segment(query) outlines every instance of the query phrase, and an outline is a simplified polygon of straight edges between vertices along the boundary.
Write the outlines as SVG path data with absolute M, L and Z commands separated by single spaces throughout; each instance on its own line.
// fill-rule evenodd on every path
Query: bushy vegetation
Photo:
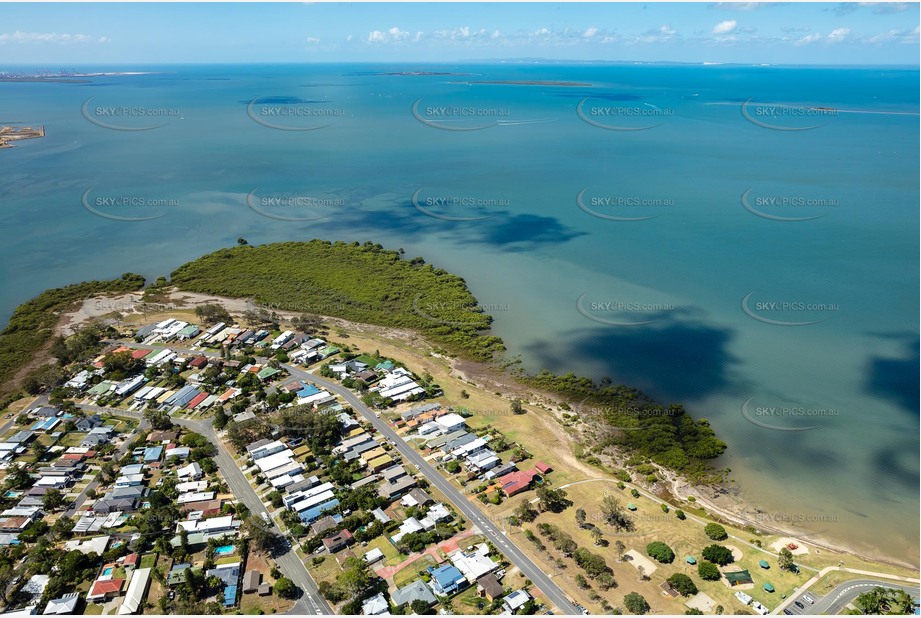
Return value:
M 659 541 L 655 541 L 648 544 L 646 548 L 647 554 L 661 563 L 671 563 L 674 559 L 675 556 L 673 550 L 665 543 Z
M 731 550 L 723 545 L 713 544 L 703 548 L 702 554 L 705 559 L 718 565 L 724 566 L 735 561 Z
M 673 589 L 677 591 L 683 596 L 687 597 L 697 594 L 698 590 L 692 579 L 683 573 L 676 573 L 668 577 L 666 580 Z
M 90 281 L 47 290 L 16 308 L 7 326 L 0 334 L 0 394 L 12 393 L 15 388 L 11 381 L 16 372 L 31 361 L 33 354 L 51 339 L 58 319 L 58 313 L 71 303 L 105 293 L 134 291 L 142 287 L 145 281 L 142 276 L 126 272 L 120 279 L 105 281 Z
M 727 445 L 716 436 L 706 419 L 693 420 L 680 405 L 660 406 L 640 391 L 623 385 L 597 384 L 590 378 L 578 377 L 571 373 L 560 376 L 544 371 L 532 376 L 518 376 L 523 383 L 582 403 L 582 414 L 598 415 L 601 421 L 613 428 L 642 428 L 642 431 L 629 430 L 604 432 L 599 437 L 600 447 L 615 446 L 632 451 L 658 464 L 693 478 L 708 476 L 706 461 L 717 457 L 725 451 Z
M 249 297 L 274 309 L 332 316 L 354 321 L 385 326 L 416 329 L 453 354 L 476 360 L 490 360 L 505 348 L 500 338 L 481 334 L 490 327 L 491 317 L 480 309 L 462 278 L 426 264 L 422 258 L 404 260 L 399 252 L 384 250 L 380 244 L 314 241 L 277 243 L 258 246 L 242 245 L 217 251 L 180 267 L 171 274 L 172 283 L 185 290 L 235 297 Z
M 715 523 L 710 523 L 705 526 L 704 531 L 705 533 L 710 539 L 719 541 L 728 538 L 728 535 L 725 529 L 722 525 Z
M 709 581 L 715 581 L 720 579 L 721 573 L 718 567 L 714 563 L 707 561 L 701 561 L 697 566 L 698 575 L 703 579 Z
M 624 596 L 624 605 L 630 614 L 638 615 L 642 615 L 648 612 L 650 608 L 649 604 L 643 596 L 635 592 L 632 592 Z

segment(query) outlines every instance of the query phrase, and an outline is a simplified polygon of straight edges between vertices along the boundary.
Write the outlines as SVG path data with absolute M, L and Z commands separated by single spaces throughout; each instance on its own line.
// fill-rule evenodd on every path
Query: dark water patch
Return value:
M 919 349 L 919 337 L 902 335 L 902 353 L 901 357 L 891 357 L 873 356 L 868 359 L 864 384 L 864 392 L 894 402 L 910 415 L 917 419 L 921 402 L 919 398 Z M 880 335 L 885 338 L 892 338 L 892 335 Z

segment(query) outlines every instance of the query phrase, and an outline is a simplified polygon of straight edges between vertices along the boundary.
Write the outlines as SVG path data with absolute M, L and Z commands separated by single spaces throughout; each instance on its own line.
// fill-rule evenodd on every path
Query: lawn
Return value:
M 466 589 L 454 597 L 451 602 L 455 613 L 468 615 L 483 614 L 485 610 L 490 604 L 488 600 L 482 597 L 477 596 L 476 586 L 471 586 Z
M 384 560 L 376 563 L 375 566 L 382 564 L 389 566 L 393 566 L 401 563 L 407 556 L 399 552 L 390 542 L 385 535 L 382 535 L 370 541 L 367 546 L 361 548 L 361 552 L 368 552 L 376 548 L 381 550 L 384 555 Z M 360 552 L 355 550 L 357 556 Z
M 419 558 L 394 574 L 393 578 L 395 587 L 400 587 L 418 578 L 420 571 L 424 571 L 430 566 L 434 567 L 436 564 L 436 560 L 428 554 L 424 554 Z
M 139 568 L 151 568 L 155 566 L 157 561 L 157 553 L 147 553 L 142 556 L 140 563 Z
M 264 596 L 253 593 L 241 595 L 240 604 L 240 610 L 243 614 L 250 615 L 285 613 L 293 605 L 293 601 L 280 599 L 274 593 Z
M 484 536 L 477 534 L 459 540 L 458 545 L 459 548 L 465 550 L 473 545 L 477 545 L 486 541 L 487 540 Z
M 87 603 L 83 613 L 85 615 L 102 615 L 103 607 L 102 605 L 91 603 Z
M 69 432 L 60 438 L 57 445 L 65 447 L 79 447 L 86 434 L 87 433 Z

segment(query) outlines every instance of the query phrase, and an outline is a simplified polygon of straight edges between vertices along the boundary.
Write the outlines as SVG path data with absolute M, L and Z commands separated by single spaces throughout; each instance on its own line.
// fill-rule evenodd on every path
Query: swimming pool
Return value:
M 224 545 L 226 546 L 217 547 L 215 550 L 215 554 L 220 555 L 225 555 L 232 554 L 235 549 L 233 545 Z
M 112 573 L 113 573 L 114 569 L 113 567 L 107 567 L 103 569 L 102 574 L 103 577 L 111 577 Z

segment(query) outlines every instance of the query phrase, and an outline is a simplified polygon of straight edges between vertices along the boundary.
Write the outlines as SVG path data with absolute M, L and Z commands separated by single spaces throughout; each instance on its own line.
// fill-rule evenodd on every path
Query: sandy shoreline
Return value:
M 755 517 L 768 512 L 754 504 L 741 501 L 727 491 L 729 485 L 715 487 L 694 485 L 670 472 L 663 470 L 668 492 L 673 496 L 682 500 L 694 495 L 696 506 L 702 508 L 710 515 L 742 528 L 751 527 L 760 532 L 788 537 L 799 545 L 809 547 L 812 554 L 826 551 L 849 554 L 869 561 L 917 571 L 918 565 L 897 560 L 890 556 L 868 554 L 849 545 L 846 540 L 827 538 L 795 527 L 764 523 Z M 239 314 L 260 307 L 251 299 L 229 298 L 191 292 L 177 291 L 171 293 L 165 302 L 145 304 L 141 302 L 142 292 L 132 292 L 116 296 L 88 299 L 73 311 L 62 313 L 57 332 L 69 334 L 78 326 L 90 320 L 111 316 L 114 311 L 123 314 L 163 313 L 173 310 L 188 311 L 198 305 L 214 302 L 220 303 L 231 313 Z M 538 394 L 546 401 L 563 402 L 558 396 L 522 385 L 499 367 L 479 362 L 448 358 L 453 376 L 475 384 L 479 388 L 494 392 L 500 390 L 510 398 L 520 398 L 528 402 Z M 322 316 L 326 322 L 357 331 L 371 331 L 389 338 L 422 343 L 417 348 L 422 353 L 433 348 L 423 337 L 413 331 L 356 323 L 330 316 Z M 594 468 L 587 469 L 585 465 L 575 465 L 578 469 L 596 475 L 612 476 Z M 556 422 L 556 416 L 538 407 L 545 422 Z M 275 311 L 281 319 L 289 319 L 298 313 Z

